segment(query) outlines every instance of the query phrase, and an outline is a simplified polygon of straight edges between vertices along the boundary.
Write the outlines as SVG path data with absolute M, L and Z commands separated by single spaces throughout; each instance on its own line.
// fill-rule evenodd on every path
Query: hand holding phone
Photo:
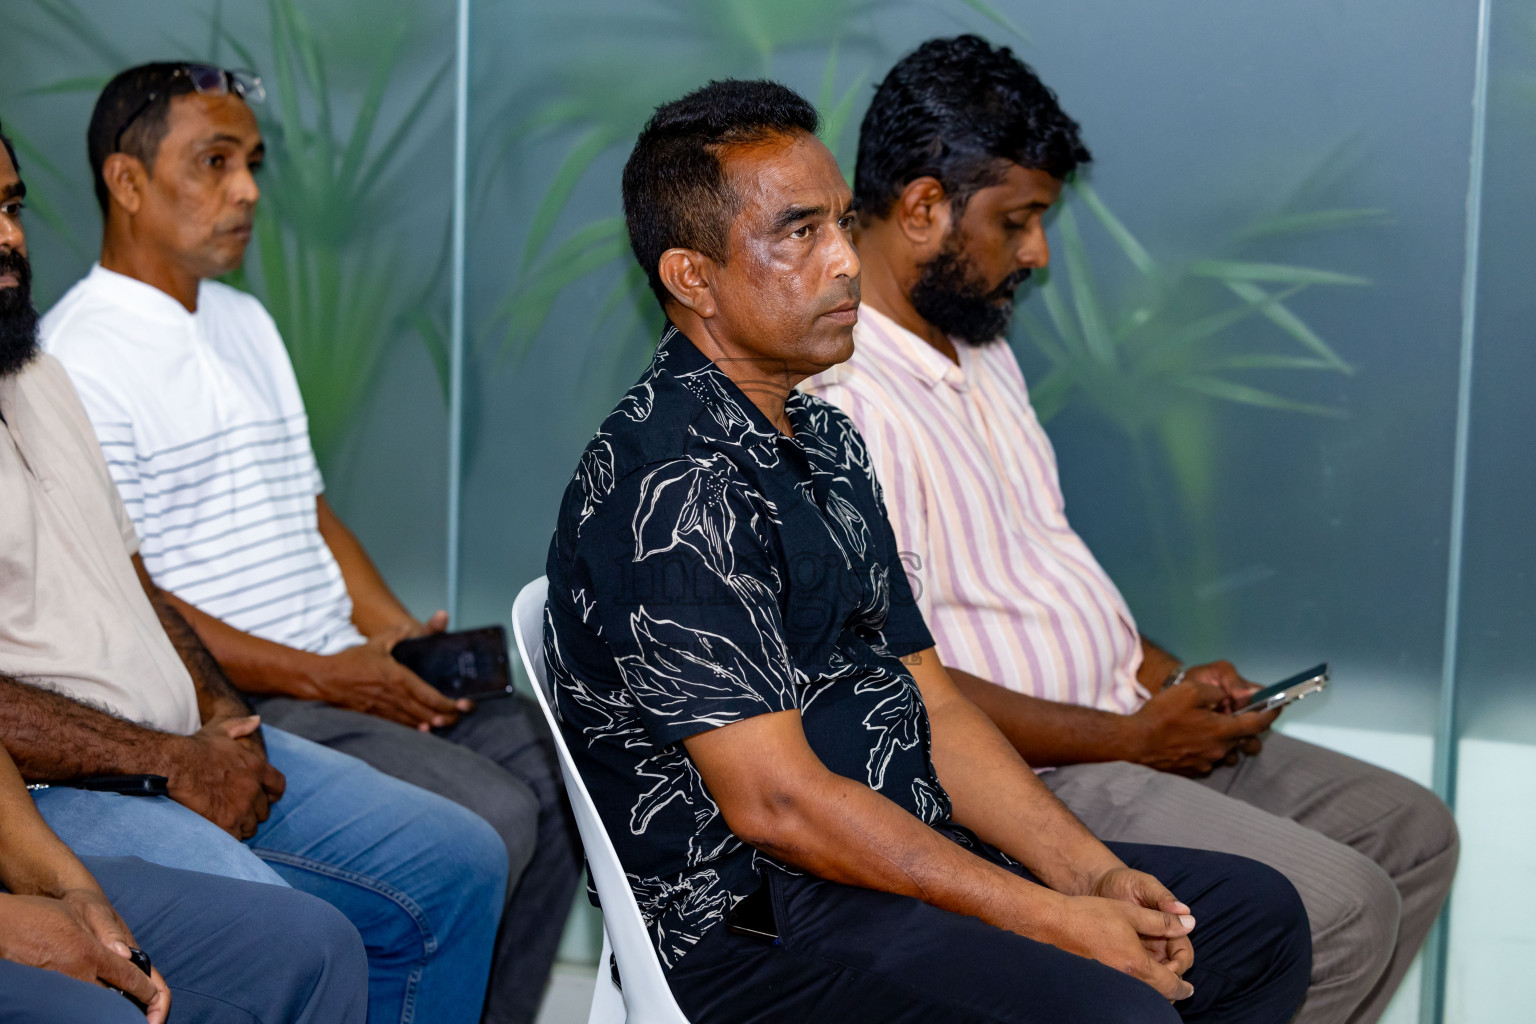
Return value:
M 390 653 L 400 663 L 450 698 L 480 700 L 510 695 L 513 689 L 505 630 L 500 625 L 467 631 L 435 633 L 398 642 Z
M 1286 706 L 1325 689 L 1330 679 L 1328 663 L 1322 663 L 1253 694 L 1245 705 L 1234 710 L 1232 714 L 1243 714 L 1266 711 Z

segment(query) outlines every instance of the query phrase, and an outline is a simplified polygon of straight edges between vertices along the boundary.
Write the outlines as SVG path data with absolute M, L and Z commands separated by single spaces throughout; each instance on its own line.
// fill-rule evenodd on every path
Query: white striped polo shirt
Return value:
M 318 531 L 316 499 L 324 488 L 308 436 L 307 417 L 287 352 L 272 319 L 256 298 L 214 281 L 201 282 L 195 314 L 160 289 L 96 265 L 42 320 L 42 345 L 67 368 L 95 429 L 112 475 L 138 532 L 144 564 L 160 587 L 244 632 L 306 651 L 329 654 L 364 641 L 351 622 L 352 606 L 338 564 Z
M 853 358 L 803 383 L 803 388 L 843 408 L 866 440 L 919 604 L 945 664 L 1006 687 L 1044 699 L 1129 714 L 1148 698 L 1135 676 L 1142 659 L 1139 634 L 1124 598 L 1067 521 L 1053 449 L 1033 410 L 1018 362 L 1006 342 L 978 348 L 957 343 L 958 367 L 919 337 L 867 305 L 860 307 Z

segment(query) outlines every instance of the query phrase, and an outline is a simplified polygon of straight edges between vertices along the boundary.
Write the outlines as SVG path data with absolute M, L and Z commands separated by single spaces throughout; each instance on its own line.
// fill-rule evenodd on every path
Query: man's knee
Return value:
M 1369 985 L 1384 971 L 1397 946 L 1401 911 L 1400 893 L 1391 877 L 1372 859 L 1341 845 L 1328 865 L 1326 884 L 1309 893 L 1312 939 L 1319 973 L 1337 981 L 1349 977 L 1360 977 Z
M 451 801 L 423 793 L 424 800 L 429 800 L 433 806 L 416 819 L 419 834 L 429 841 L 431 851 L 446 862 L 447 871 L 441 881 L 441 891 L 458 909 L 459 914 L 489 913 L 493 920 L 499 917 L 506 898 L 509 875 L 508 849 L 494 828 L 481 816 Z
M 1459 831 L 1452 810 L 1434 793 L 1415 784 L 1409 798 L 1405 801 L 1404 826 L 1400 831 L 1414 847 L 1415 855 L 1411 868 L 1433 861 L 1438 862 L 1436 876 L 1443 881 L 1444 888 L 1448 889 L 1459 858 Z
M 495 787 L 461 803 L 487 823 L 502 843 L 508 866 L 508 877 L 512 886 L 521 877 L 534 855 L 538 837 L 540 802 L 532 789 L 502 772 Z
M 269 979 L 263 984 L 270 990 L 288 990 L 300 1001 L 328 988 L 341 992 L 366 990 L 368 974 L 366 954 L 361 936 L 341 911 L 319 898 L 288 888 L 268 887 L 250 892 L 259 912 L 246 919 L 256 923 L 258 934 L 243 936 L 254 948 L 270 952 L 281 950 L 281 955 L 263 958 L 266 964 L 289 975 L 282 985 Z
M 1212 855 L 1221 857 L 1221 872 L 1240 901 L 1241 926 L 1238 932 L 1256 971 L 1243 983 L 1250 992 L 1262 992 L 1266 1001 L 1295 1008 L 1301 1005 L 1312 976 L 1313 950 L 1312 929 L 1306 905 L 1294 885 L 1280 871 L 1252 859 L 1230 855 Z M 1198 927 L 1194 937 L 1199 965 L 1200 937 Z

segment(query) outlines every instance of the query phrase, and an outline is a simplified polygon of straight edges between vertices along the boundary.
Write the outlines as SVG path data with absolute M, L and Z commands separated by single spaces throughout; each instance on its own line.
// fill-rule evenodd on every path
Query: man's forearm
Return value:
M 948 672 L 956 687 L 990 719 L 1014 748 L 1030 765 L 1043 768 L 1082 763 L 1097 763 L 1135 759 L 1134 724 L 1129 717 L 1096 709 L 1045 700 L 1016 692 L 950 667 Z
M 14 763 L 4 749 L 0 746 L 0 883 L 13 894 L 59 897 L 71 889 L 97 888 L 94 878 L 68 847 L 51 831 L 38 812 Z
M 169 595 L 154 583 L 139 556 L 135 554 L 133 561 L 141 583 L 167 635 L 191 677 L 196 690 L 201 720 L 205 723 L 216 719 L 252 714 L 250 706 L 230 681 L 223 670 Z
M 353 606 L 353 621 L 360 632 L 369 637 L 404 624 L 414 623 L 415 619 L 392 592 L 360 542 L 321 495 L 317 500 L 317 515 L 319 531 L 336 559 Z
M 828 880 L 916 898 L 940 908 L 978 918 L 1028 935 L 1031 922 L 1045 924 L 1060 905 L 1059 895 L 1020 878 L 962 848 L 868 786 L 828 771 L 807 745 L 796 712 L 765 715 L 690 738 L 685 743 L 730 828 L 742 840 L 791 865 Z
M 185 738 L 142 727 L 48 690 L 0 674 L 0 739 L 26 778 L 35 781 L 51 781 L 105 774 L 167 774 L 172 749 Z
M 1142 661 L 1137 673 L 1138 680 L 1151 694 L 1156 694 L 1184 667 L 1182 661 L 1152 640 L 1142 635 L 1140 641 L 1142 652 Z
M 982 839 L 1020 861 L 1054 890 L 1082 894 L 1108 871 L 1124 866 L 1040 781 L 989 718 L 956 687 L 930 649 L 907 664 L 921 690 L 930 720 L 931 754 L 942 785 L 951 798 L 954 820 L 972 830 Z
M 321 656 L 299 650 L 246 633 L 192 606 L 174 595 L 165 593 L 166 599 L 195 633 L 202 645 L 216 661 L 226 678 L 243 692 L 252 694 L 292 696 L 301 699 L 321 699 L 316 682 L 324 673 Z

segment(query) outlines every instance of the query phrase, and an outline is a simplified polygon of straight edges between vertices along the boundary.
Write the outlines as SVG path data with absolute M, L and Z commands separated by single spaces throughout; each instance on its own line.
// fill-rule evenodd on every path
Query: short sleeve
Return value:
M 575 553 L 576 573 L 589 584 L 598 628 L 651 736 L 662 746 L 761 714 L 796 708 L 794 676 L 779 605 L 780 576 L 771 551 L 767 504 L 725 454 L 715 453 L 650 464 L 622 479 L 580 530 Z
M 878 485 L 876 493 L 883 507 L 887 528 L 892 535 L 897 558 L 905 572 L 901 581 L 893 575 L 892 602 L 893 618 L 898 606 L 898 585 L 905 588 L 908 599 L 900 606 L 915 608 L 921 621 L 926 619 L 932 612 L 932 600 L 924 579 L 933 561 L 929 534 L 926 486 L 915 455 L 904 443 L 901 428 L 886 412 L 887 407 L 839 381 L 818 388 L 818 396 L 838 407 L 848 416 L 862 437 Z
M 60 373 L 66 373 L 97 442 L 114 487 L 105 489 L 129 555 L 139 552 L 138 527 L 142 524 L 145 508 L 135 440 L 133 419 L 108 388 L 103 386 L 90 375 L 65 364 Z

